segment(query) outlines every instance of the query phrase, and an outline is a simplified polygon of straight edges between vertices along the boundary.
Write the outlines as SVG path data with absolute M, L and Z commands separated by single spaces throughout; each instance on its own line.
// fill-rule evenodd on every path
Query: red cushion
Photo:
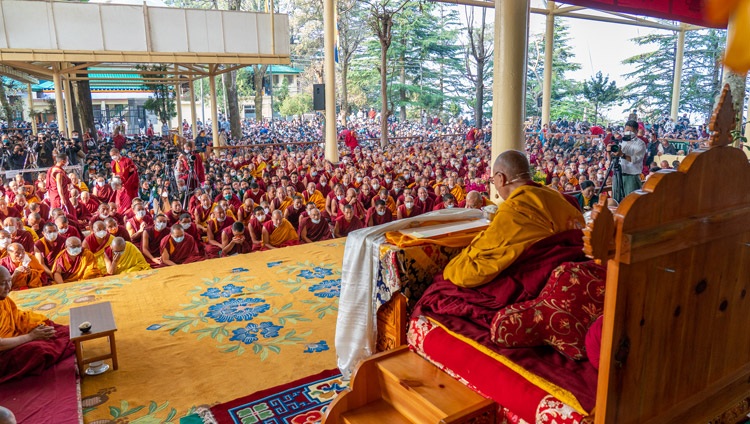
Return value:
M 586 335 L 585 343 L 587 356 L 591 364 L 595 369 L 599 370 L 602 329 L 602 318 L 601 316 L 594 321 L 594 322 L 590 327 Z
M 587 262 L 565 262 L 553 271 L 546 285 L 536 299 L 511 305 L 501 310 L 495 315 L 491 328 L 491 339 L 502 347 L 529 347 L 549 345 L 571 359 L 577 360 L 586 359 L 585 337 L 590 325 L 601 315 L 603 310 L 606 269 L 592 261 Z

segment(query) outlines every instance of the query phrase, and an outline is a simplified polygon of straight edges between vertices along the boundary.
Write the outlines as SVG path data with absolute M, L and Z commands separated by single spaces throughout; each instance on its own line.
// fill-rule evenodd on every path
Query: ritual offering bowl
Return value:
M 87 333 L 91 330 L 92 326 L 92 325 L 90 322 L 86 321 L 82 323 L 81 323 L 78 328 L 83 333 Z

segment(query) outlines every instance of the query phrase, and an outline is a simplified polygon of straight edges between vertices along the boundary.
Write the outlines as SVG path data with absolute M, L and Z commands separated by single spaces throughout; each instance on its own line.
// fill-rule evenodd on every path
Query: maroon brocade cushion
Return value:
M 529 347 L 550 345 L 564 355 L 575 360 L 585 359 L 585 340 L 588 327 L 602 314 L 603 306 L 606 269 L 592 261 L 587 262 L 565 262 L 553 271 L 545 287 L 536 299 L 511 305 L 501 310 L 495 315 L 491 328 L 491 339 L 501 347 Z

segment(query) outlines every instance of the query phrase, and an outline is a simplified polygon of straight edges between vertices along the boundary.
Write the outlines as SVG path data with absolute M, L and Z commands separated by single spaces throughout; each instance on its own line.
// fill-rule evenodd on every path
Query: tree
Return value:
M 349 112 L 349 90 L 348 86 L 349 78 L 349 72 L 354 54 L 359 48 L 366 35 L 363 9 L 359 1 L 353 0 L 343 0 L 338 2 L 340 19 L 338 23 L 339 35 L 338 55 L 341 78 L 341 94 L 340 98 L 341 102 L 340 117 L 342 123 L 346 123 L 346 118 Z
M 170 85 L 164 84 L 154 84 L 143 88 L 152 91 L 153 95 L 144 102 L 144 109 L 153 112 L 163 124 L 169 123 L 170 119 L 177 116 L 176 109 L 175 94 Z M 139 65 L 135 69 L 159 72 L 163 74 L 152 74 L 156 78 L 166 78 L 167 68 L 165 65 L 155 65 L 151 66 Z
M 280 113 L 280 107 L 283 102 L 288 98 L 289 94 L 289 83 L 287 77 L 281 74 L 281 83 L 278 89 L 275 89 L 274 94 L 275 101 L 274 102 L 274 110 Z
M 392 4 L 392 0 L 372 0 L 364 2 L 369 6 L 370 14 L 368 24 L 377 37 L 380 45 L 380 63 L 378 69 L 380 74 L 381 104 L 381 147 L 386 148 L 388 141 L 388 118 L 391 112 L 388 103 L 387 69 L 388 61 L 388 52 L 393 40 L 393 30 L 394 16 L 402 10 L 408 4 L 408 0 L 398 0 Z
M 71 83 L 74 88 L 73 92 L 74 94 L 74 109 L 77 113 L 76 128 L 83 132 L 91 130 L 91 135 L 95 141 L 97 137 L 97 132 L 95 128 L 95 123 L 94 119 L 92 98 L 89 80 L 80 80 Z M 88 77 L 88 74 L 78 74 L 79 76 Z
M 609 76 L 604 77 L 599 70 L 596 75 L 589 80 L 583 83 L 583 96 L 594 105 L 594 123 L 597 123 L 599 116 L 599 108 L 608 106 L 619 99 L 619 92 L 614 81 L 609 81 Z
M 489 73 L 487 68 L 493 56 L 493 47 L 492 43 L 493 37 L 487 35 L 486 8 L 481 8 L 481 16 L 479 26 L 474 27 L 474 7 L 470 8 L 466 7 L 466 14 L 467 28 L 469 40 L 469 44 L 466 50 L 466 71 L 468 79 L 474 84 L 475 95 L 474 102 L 474 112 L 475 126 L 481 129 L 483 124 L 483 110 L 485 102 L 484 95 L 485 84 Z
M 280 103 L 279 112 L 282 116 L 300 116 L 311 111 L 313 106 L 312 97 L 309 93 L 302 93 L 291 96 L 289 96 Z
M 263 120 L 262 104 L 263 102 L 263 93 L 264 89 L 263 85 L 264 77 L 269 65 L 252 65 L 253 75 L 253 83 L 255 90 L 255 96 L 254 100 L 255 108 L 255 119 L 259 122 Z
M 625 99 L 629 101 L 629 109 L 641 109 L 647 118 L 655 119 L 671 108 L 677 44 L 677 33 L 672 31 L 664 33 L 656 33 L 634 38 L 635 43 L 642 46 L 653 46 L 653 50 L 626 59 L 622 62 L 634 69 L 624 76 L 630 81 L 623 89 Z M 714 99 L 720 94 L 722 70 L 721 58 L 726 41 L 726 34 L 724 30 L 707 29 L 686 32 L 680 98 L 680 111 L 691 113 L 698 113 L 708 118 L 713 111 Z
M 553 29 L 552 87 L 551 100 L 552 100 L 551 115 L 556 116 L 564 115 L 570 117 L 570 111 L 574 114 L 582 114 L 584 106 L 577 97 L 582 88 L 580 83 L 566 77 L 567 72 L 579 70 L 582 65 L 573 61 L 575 57 L 573 53 L 568 32 L 568 27 L 560 18 L 556 18 Z M 526 111 L 528 116 L 541 116 L 541 110 L 543 91 L 544 60 L 546 47 L 546 33 L 530 36 L 528 48 L 527 68 Z M 576 105 L 580 106 L 578 108 L 572 107 Z
M 2 109 L 3 115 L 8 122 L 10 128 L 13 118 L 12 109 L 7 93 L 8 89 L 10 89 L 15 82 L 12 80 L 8 80 L 7 84 L 4 78 L 0 77 L 0 102 Z

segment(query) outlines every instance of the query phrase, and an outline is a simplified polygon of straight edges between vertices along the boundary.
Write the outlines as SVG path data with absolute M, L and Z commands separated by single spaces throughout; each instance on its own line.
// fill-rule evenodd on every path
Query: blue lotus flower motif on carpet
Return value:
M 229 339 L 232 341 L 239 341 L 245 344 L 251 344 L 258 340 L 258 333 L 265 338 L 279 337 L 279 332 L 284 326 L 275 325 L 271 322 L 263 322 L 259 324 L 248 323 L 245 327 L 233 330 L 233 336 Z
M 301 270 L 297 276 L 302 278 L 309 279 L 317 279 L 324 278 L 333 274 L 332 269 L 325 268 L 319 267 L 315 267 L 311 270 Z
M 234 298 L 224 302 L 211 306 L 205 316 L 213 319 L 218 322 L 249 321 L 260 314 L 269 310 L 271 306 L 262 299 L 258 298 Z
M 213 287 L 206 289 L 208 290 L 200 295 L 212 299 L 227 298 L 231 297 L 236 294 L 241 294 L 243 290 L 243 287 L 236 286 L 233 284 L 227 284 L 221 289 Z
M 272 262 L 268 262 L 267 265 L 268 268 L 272 268 L 281 264 L 284 261 L 274 261 Z
M 304 353 L 312 353 L 321 352 L 329 350 L 329 348 L 326 341 L 322 340 L 316 343 L 307 344 L 305 347 Z
M 308 288 L 308 291 L 312 292 L 317 297 L 327 298 L 340 297 L 340 289 L 341 279 L 334 279 L 332 280 L 325 280 L 320 283 L 313 285 Z

